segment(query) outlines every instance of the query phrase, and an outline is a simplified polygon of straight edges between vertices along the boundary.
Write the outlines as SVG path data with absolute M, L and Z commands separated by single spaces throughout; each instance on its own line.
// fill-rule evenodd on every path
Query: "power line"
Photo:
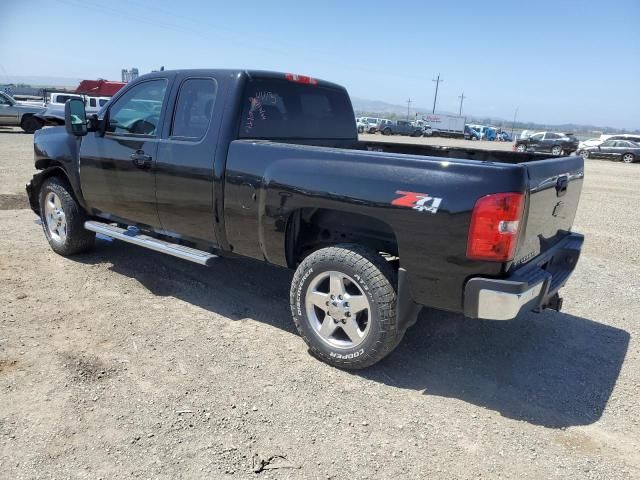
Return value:
M 439 83 L 443 82 L 445 80 L 441 80 L 440 77 L 440 73 L 438 73 L 437 79 L 432 79 L 432 81 L 436 83 L 436 87 L 435 90 L 433 108 L 432 113 L 435 114 L 436 104 L 438 91 Z

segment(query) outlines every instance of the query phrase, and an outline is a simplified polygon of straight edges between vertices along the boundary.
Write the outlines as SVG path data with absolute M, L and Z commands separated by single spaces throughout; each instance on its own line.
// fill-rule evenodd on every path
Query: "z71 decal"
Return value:
M 422 193 L 400 191 L 396 191 L 396 194 L 401 196 L 391 202 L 392 205 L 410 208 L 423 212 L 437 213 L 439 207 L 442 201 L 442 198 L 432 197 L 428 194 Z

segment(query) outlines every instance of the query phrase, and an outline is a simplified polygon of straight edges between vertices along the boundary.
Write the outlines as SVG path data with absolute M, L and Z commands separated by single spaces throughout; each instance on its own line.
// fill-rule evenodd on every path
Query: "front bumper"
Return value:
M 558 296 L 558 291 L 566 282 L 576 266 L 584 239 L 581 234 L 571 233 L 553 247 L 516 270 L 506 278 L 500 279 L 474 277 L 468 280 L 465 287 L 464 302 L 464 315 L 473 318 L 500 320 L 509 320 L 514 318 L 523 310 L 541 310 L 545 308 L 560 309 L 561 302 Z

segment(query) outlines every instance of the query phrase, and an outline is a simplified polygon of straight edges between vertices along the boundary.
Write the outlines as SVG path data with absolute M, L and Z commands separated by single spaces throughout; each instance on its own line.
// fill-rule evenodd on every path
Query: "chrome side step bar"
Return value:
M 210 260 L 218 257 L 214 254 L 158 239 L 141 233 L 136 229 L 125 229 L 109 224 L 93 221 L 86 221 L 84 225 L 85 229 L 119 240 L 130 243 L 159 252 L 203 265 L 207 265 Z

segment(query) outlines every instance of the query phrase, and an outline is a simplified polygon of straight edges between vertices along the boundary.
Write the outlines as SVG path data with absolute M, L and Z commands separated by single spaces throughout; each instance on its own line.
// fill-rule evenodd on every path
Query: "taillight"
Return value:
M 504 262 L 513 259 L 518 238 L 524 203 L 524 195 L 520 193 L 499 193 L 481 197 L 475 204 L 472 215 L 467 246 L 467 258 L 477 260 L 499 261 Z
M 286 73 L 288 74 L 285 74 L 285 78 L 290 81 L 298 83 L 312 85 L 316 85 L 318 84 L 317 80 L 313 78 L 308 76 L 300 75 L 290 73 Z

